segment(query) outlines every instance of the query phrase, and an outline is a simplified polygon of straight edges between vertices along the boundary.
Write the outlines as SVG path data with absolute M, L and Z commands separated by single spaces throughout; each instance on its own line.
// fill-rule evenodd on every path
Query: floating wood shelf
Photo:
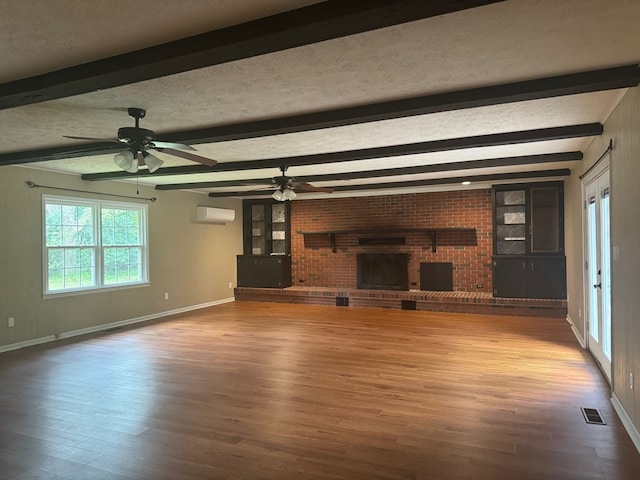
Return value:
M 307 235 L 328 236 L 330 238 L 332 250 L 335 254 L 337 250 L 336 245 L 336 235 L 389 235 L 413 233 L 423 233 L 429 236 L 431 240 L 432 252 L 437 252 L 437 237 L 439 232 L 442 233 L 448 232 L 453 233 L 475 233 L 476 228 L 446 227 L 441 228 L 398 228 L 358 229 L 333 230 L 321 231 L 296 231 L 297 234 Z

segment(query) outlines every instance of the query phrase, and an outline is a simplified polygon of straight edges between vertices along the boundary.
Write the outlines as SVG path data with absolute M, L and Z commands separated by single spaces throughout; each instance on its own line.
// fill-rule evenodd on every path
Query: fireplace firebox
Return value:
M 361 253 L 357 255 L 357 288 L 362 289 L 395 290 L 408 290 L 409 281 L 408 278 L 408 253 Z

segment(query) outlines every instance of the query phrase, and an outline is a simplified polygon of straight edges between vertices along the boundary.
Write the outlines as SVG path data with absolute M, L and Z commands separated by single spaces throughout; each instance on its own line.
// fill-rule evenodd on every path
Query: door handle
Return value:
M 597 284 L 594 284 L 593 287 L 595 288 L 601 288 L 602 284 L 601 286 L 601 282 Z

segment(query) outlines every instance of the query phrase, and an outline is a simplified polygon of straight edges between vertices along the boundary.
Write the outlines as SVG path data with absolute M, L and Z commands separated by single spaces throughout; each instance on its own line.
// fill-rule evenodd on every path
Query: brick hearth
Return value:
M 283 289 L 239 287 L 235 289 L 235 301 L 256 301 L 327 305 L 337 305 L 337 298 L 348 298 L 349 306 L 397 309 L 413 309 L 429 311 L 483 314 L 490 314 L 565 318 L 567 313 L 566 300 L 495 298 L 489 293 L 452 292 L 368 290 L 319 287 L 302 287 L 295 286 Z

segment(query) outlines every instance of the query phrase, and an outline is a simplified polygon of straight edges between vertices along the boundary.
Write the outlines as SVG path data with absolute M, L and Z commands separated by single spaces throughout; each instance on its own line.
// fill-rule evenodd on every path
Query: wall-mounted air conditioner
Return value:
M 196 206 L 196 222 L 223 224 L 234 221 L 235 217 L 235 210 L 226 209 L 203 206 Z

